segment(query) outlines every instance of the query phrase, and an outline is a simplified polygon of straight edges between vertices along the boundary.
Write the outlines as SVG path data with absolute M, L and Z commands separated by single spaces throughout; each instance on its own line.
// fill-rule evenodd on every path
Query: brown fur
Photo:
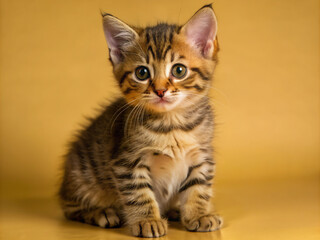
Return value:
M 105 30 L 115 77 L 123 94 L 123 98 L 118 99 L 111 104 L 85 129 L 78 135 L 77 140 L 72 143 L 66 158 L 63 182 L 60 189 L 60 196 L 62 208 L 67 218 L 104 227 L 116 227 L 126 222 L 134 236 L 147 237 L 158 237 L 167 234 L 166 216 L 180 217 L 183 225 L 190 231 L 212 231 L 220 228 L 221 222 L 212 212 L 210 200 L 212 195 L 212 182 L 215 164 L 212 153 L 213 116 L 208 96 L 217 59 L 218 43 L 216 37 L 212 43 L 213 51 L 208 44 L 203 50 L 191 44 L 186 32 L 190 24 L 182 26 L 161 24 L 143 29 L 130 27 L 107 13 L 104 17 Z M 178 63 L 187 67 L 187 74 L 182 80 L 172 75 L 172 67 Z M 150 77 L 142 82 L 135 77 L 135 69 L 141 65 L 149 69 Z M 213 12 L 210 6 L 206 6 L 197 12 L 191 21 L 201 13 L 213 19 Z M 158 89 L 165 91 L 163 96 L 156 96 Z

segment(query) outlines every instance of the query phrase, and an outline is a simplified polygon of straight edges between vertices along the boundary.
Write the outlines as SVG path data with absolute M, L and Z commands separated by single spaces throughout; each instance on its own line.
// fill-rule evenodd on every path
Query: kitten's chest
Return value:
M 185 159 L 185 158 L 191 150 L 198 147 L 199 142 L 197 138 L 194 134 L 185 132 L 183 131 L 178 130 L 165 134 L 157 134 L 151 135 L 152 141 L 152 148 L 158 151 L 163 154 L 168 156 L 174 159 Z
M 151 152 L 149 156 L 149 163 L 151 170 L 151 174 L 157 200 L 162 211 L 165 211 L 173 198 L 179 190 L 181 184 L 186 177 L 188 172 L 189 166 L 194 164 L 193 161 L 197 159 L 193 158 L 194 153 L 198 148 L 198 143 L 195 137 L 191 134 L 185 134 L 182 132 L 173 133 L 160 135 L 154 143 L 153 149 L 155 149 L 155 152 Z

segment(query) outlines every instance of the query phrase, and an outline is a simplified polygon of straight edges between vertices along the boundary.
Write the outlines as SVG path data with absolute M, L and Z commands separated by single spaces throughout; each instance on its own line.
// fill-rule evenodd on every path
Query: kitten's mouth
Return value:
M 174 101 L 167 98 L 163 97 L 165 98 L 158 98 L 152 101 L 152 104 L 159 105 L 163 105 L 170 104 L 174 103 L 172 102 Z
M 149 107 L 157 111 L 163 112 L 164 111 L 168 111 L 175 107 L 175 103 L 176 103 L 175 99 L 173 99 L 166 97 L 161 97 L 163 98 L 157 97 L 159 98 L 155 98 L 149 101 Z
M 155 111 L 160 112 L 165 112 L 170 111 L 174 109 L 181 104 L 181 100 L 182 101 L 184 97 L 182 96 L 166 96 L 162 97 L 154 97 L 148 101 L 147 107 Z

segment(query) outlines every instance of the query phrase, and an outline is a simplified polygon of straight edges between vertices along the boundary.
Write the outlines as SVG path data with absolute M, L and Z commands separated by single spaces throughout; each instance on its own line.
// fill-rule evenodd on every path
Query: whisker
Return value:
M 217 100 L 210 96 L 206 96 L 214 106 L 215 104 L 216 103 L 221 104 L 223 106 L 227 106 L 227 105 Z M 205 96 L 203 95 L 193 93 L 187 93 L 187 95 L 201 96 Z
M 129 128 L 130 130 L 129 126 L 131 126 L 132 119 L 133 119 L 132 117 L 134 114 L 140 103 L 136 104 L 138 105 L 135 105 L 133 109 L 132 109 L 127 117 L 125 125 L 124 131 L 127 136 L 129 135 Z
M 139 100 L 140 99 L 135 99 L 127 103 L 116 111 L 113 115 L 111 119 L 112 123 L 110 129 L 111 134 L 112 132 L 112 131 L 114 124 L 116 120 L 121 114 L 123 112 L 128 109 L 131 105 L 129 104 L 135 101 Z M 116 114 L 116 116 L 113 120 L 113 118 Z

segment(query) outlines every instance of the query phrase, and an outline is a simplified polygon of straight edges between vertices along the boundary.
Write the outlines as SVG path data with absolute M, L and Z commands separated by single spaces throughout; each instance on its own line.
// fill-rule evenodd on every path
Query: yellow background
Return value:
M 319 237 L 319 189 L 320 134 L 319 123 L 319 65 L 319 0 L 218 0 L 213 4 L 218 20 L 218 36 L 221 49 L 212 92 L 213 101 L 216 111 L 216 135 L 214 143 L 218 165 L 216 181 L 218 210 L 225 215 L 227 226 L 220 234 L 227 233 L 227 239 L 262 239 L 267 236 L 263 229 L 271 222 L 275 223 L 283 211 L 288 214 L 279 223 L 276 239 L 297 239 L 302 236 L 306 239 Z M 0 0 L 0 82 L 0 178 L 2 199 L 53 198 L 57 188 L 61 158 L 65 151 L 68 140 L 81 123 L 85 123 L 84 116 L 95 116 L 98 105 L 112 99 L 118 92 L 107 57 L 107 47 L 104 37 L 99 9 L 113 14 L 128 23 L 143 26 L 163 21 L 182 24 L 198 9 L 207 2 L 186 0 L 133 0 L 104 0 L 27 0 Z M 14 209 L 7 213 L 13 220 L 7 224 L 3 234 L 9 239 L 17 237 L 9 233 L 17 221 L 13 216 Z M 251 238 L 242 231 L 242 225 L 248 231 L 256 229 L 258 238 Z M 98 232 L 104 236 L 107 232 L 86 227 L 88 236 L 92 236 Z M 61 217 L 53 200 L 52 204 L 57 220 Z M 175 236 L 193 237 L 181 231 Z M 246 219 L 245 212 L 251 212 L 253 219 Z M 260 218 L 269 212 L 270 220 Z M 298 207 L 302 213 L 295 215 Z M 71 225 L 76 230 L 78 225 Z

